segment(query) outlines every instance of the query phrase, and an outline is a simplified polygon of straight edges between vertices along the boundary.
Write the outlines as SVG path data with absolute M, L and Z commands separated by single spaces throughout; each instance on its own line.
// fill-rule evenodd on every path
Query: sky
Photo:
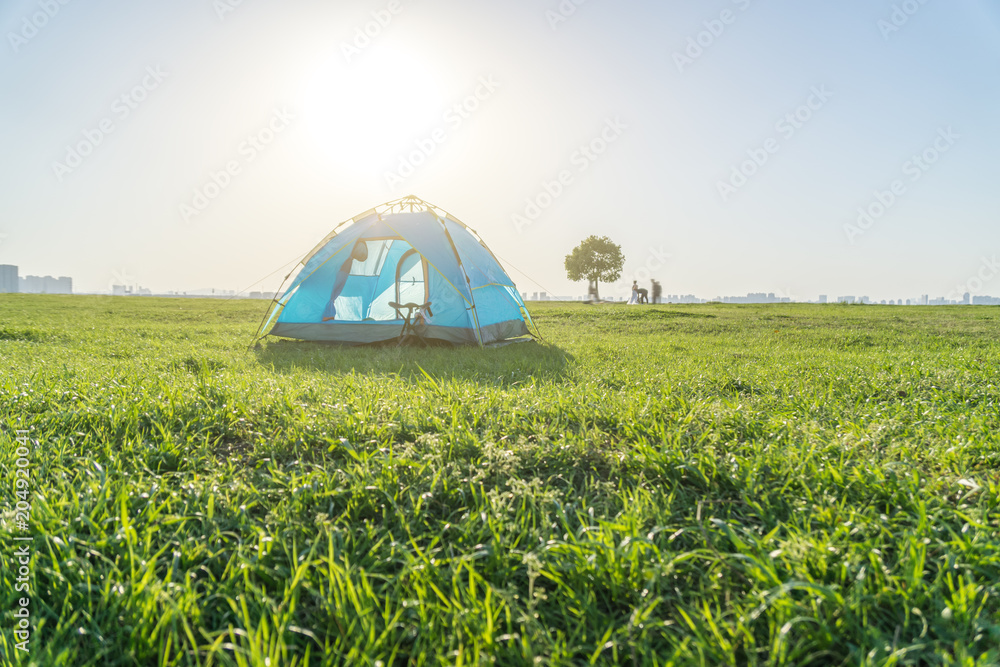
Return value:
M 369 0 L 358 2 L 247 0 L 173 0 L 169 3 L 116 0 L 6 0 L 0 4 L 0 179 L 0 264 L 17 264 L 22 275 L 72 276 L 76 292 L 108 292 L 113 284 L 138 284 L 159 292 L 205 289 L 276 290 L 290 267 L 339 223 L 384 202 L 413 193 L 473 227 L 499 257 L 522 292 L 582 296 L 587 285 L 567 280 L 563 258 L 588 235 L 609 236 L 627 257 L 621 281 L 601 287 L 603 296 L 626 296 L 632 279 L 658 278 L 665 294 L 734 295 L 767 291 L 798 300 L 850 294 L 880 299 L 1000 293 L 1000 4 L 994 0 L 659 0 Z

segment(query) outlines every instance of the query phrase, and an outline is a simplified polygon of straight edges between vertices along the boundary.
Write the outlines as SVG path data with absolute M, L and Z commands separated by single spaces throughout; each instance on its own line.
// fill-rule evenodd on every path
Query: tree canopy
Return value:
M 624 256 L 619 245 L 615 244 L 606 236 L 598 237 L 592 235 L 580 243 L 565 259 L 565 266 L 568 278 L 574 282 L 586 279 L 595 284 L 602 282 L 608 283 L 615 282 L 620 278 L 624 262 Z

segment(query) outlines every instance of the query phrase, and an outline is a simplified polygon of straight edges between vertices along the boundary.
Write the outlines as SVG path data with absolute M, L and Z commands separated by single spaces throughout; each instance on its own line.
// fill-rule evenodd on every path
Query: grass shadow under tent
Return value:
M 564 376 L 574 356 L 553 345 L 531 342 L 491 348 L 465 347 L 448 347 L 342 346 L 319 343 L 279 339 L 266 341 L 255 352 L 258 362 L 280 373 L 315 371 L 331 373 L 356 373 L 366 375 L 393 375 L 416 378 L 427 376 L 437 379 L 467 380 L 485 384 L 508 386 L 540 380 L 558 380 Z

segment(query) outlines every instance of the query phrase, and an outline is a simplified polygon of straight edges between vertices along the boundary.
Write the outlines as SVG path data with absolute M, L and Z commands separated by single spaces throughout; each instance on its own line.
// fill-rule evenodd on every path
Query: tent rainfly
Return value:
M 486 346 L 529 335 L 537 337 L 537 331 L 513 282 L 475 231 L 445 212 L 411 195 L 368 211 L 337 226 L 290 272 L 257 333 L 279 337 L 354 345 L 380 343 L 414 337 L 420 340 Z

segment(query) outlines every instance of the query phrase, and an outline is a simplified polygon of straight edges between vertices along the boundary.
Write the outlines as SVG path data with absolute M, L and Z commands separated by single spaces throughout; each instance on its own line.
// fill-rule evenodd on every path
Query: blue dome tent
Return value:
M 500 263 L 474 231 L 449 214 L 411 195 L 368 211 L 339 225 L 295 267 L 266 315 L 258 333 L 301 340 L 332 342 L 353 345 L 415 340 L 486 346 L 538 334 L 519 293 Z

